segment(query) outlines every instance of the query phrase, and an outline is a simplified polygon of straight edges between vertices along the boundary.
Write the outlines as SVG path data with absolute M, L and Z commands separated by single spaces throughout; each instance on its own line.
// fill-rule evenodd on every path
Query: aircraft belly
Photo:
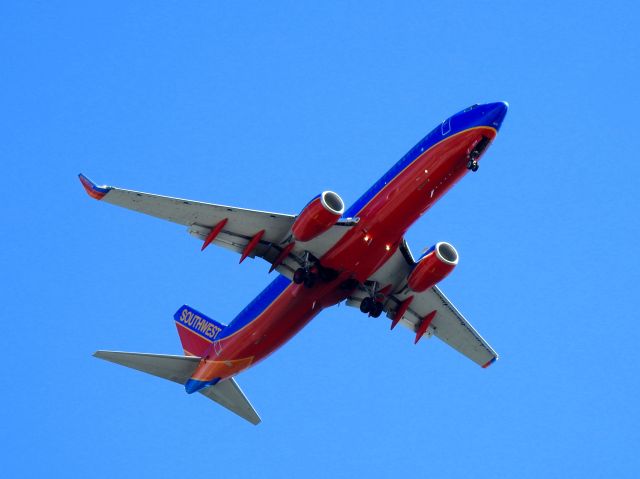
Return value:
M 311 289 L 293 283 L 246 326 L 232 335 L 221 340 L 218 351 L 214 346 L 194 375 L 194 379 L 201 381 L 210 381 L 216 378 L 224 378 L 233 376 L 262 360 L 284 344 L 296 334 L 323 309 L 344 300 L 349 293 L 335 288 L 340 279 L 333 282 L 320 284 Z

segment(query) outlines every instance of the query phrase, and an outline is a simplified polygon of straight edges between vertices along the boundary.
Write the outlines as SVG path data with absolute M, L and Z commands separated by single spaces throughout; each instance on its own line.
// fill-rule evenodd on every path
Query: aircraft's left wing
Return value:
M 437 286 L 420 293 L 414 292 L 408 289 L 406 280 L 414 263 L 413 256 L 404 240 L 396 253 L 369 279 L 382 287 L 389 287 L 390 291 L 384 305 L 384 311 L 392 321 L 391 325 L 392 329 L 399 323 L 416 333 L 415 340 L 416 344 L 423 336 L 428 337 L 434 335 L 444 342 L 482 367 L 487 367 L 497 359 L 498 355 L 458 310 Z M 358 306 L 367 293 L 362 290 L 356 290 L 346 304 L 353 306 Z
M 190 234 L 203 241 L 203 249 L 210 243 L 241 254 L 243 259 L 247 257 L 260 257 L 272 264 L 279 258 L 296 217 L 292 215 L 253 210 L 177 198 L 106 186 L 99 186 L 80 173 L 79 178 L 87 193 L 95 199 L 186 226 Z M 305 244 L 296 244 L 276 270 L 281 273 L 291 277 L 297 266 L 297 256 L 304 250 L 310 251 L 318 257 L 338 240 L 346 231 L 349 224 L 339 222 L 331 229 L 316 239 Z

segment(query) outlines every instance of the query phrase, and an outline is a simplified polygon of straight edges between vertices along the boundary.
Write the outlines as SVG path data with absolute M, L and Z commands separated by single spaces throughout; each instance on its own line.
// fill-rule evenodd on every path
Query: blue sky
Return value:
M 0 5 L 0 145 L 3 225 L 0 253 L 4 360 L 0 462 L 8 476 L 170 477 L 205 474 L 222 477 L 378 477 L 426 475 L 437 477 L 638 477 L 640 433 L 637 300 L 640 296 L 637 154 L 639 52 L 636 2 L 606 2 L 377 2 L 6 2 Z M 265 422 L 254 428 L 202 397 L 187 396 L 180 386 L 93 359 L 90 353 L 100 348 L 165 353 L 181 352 L 171 314 L 185 302 L 226 323 L 269 281 L 267 263 L 249 260 L 239 266 L 235 254 L 210 248 L 206 251 L 180 227 L 93 201 L 85 195 L 75 175 L 81 171 L 100 183 L 250 208 L 295 213 L 321 190 L 332 189 L 350 203 L 441 120 L 472 103 L 507 100 L 511 107 L 500 134 L 476 174 L 467 176 L 407 233 L 414 253 L 443 239 L 454 244 L 462 257 L 458 268 L 441 286 L 502 357 L 484 371 L 434 338 L 414 347 L 411 334 L 342 306 L 326 311 L 282 349 L 238 379 Z

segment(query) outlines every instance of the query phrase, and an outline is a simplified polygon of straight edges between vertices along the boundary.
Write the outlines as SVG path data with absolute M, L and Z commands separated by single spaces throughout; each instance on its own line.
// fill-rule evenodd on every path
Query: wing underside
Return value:
M 189 234 L 205 243 L 216 227 L 221 226 L 209 243 L 252 258 L 259 257 L 272 264 L 278 260 L 284 248 L 289 242 L 291 229 L 296 217 L 292 215 L 254 210 L 165 196 L 108 186 L 98 186 L 85 176 L 80 174 L 80 179 L 87 193 L 94 198 L 121 207 L 186 226 Z M 312 252 L 316 257 L 320 257 L 343 236 L 352 224 L 348 222 L 338 222 L 333 228 L 313 240 L 305 243 L 297 242 L 295 246 L 275 269 L 290 279 L 302 260 L 302 254 L 306 251 Z M 256 237 L 259 238 L 247 252 L 248 247 Z
M 401 324 L 417 334 L 416 341 L 423 335 L 429 337 L 434 335 L 453 348 L 482 367 L 487 367 L 497 359 L 498 355 L 437 286 L 418 294 L 408 289 L 406 280 L 414 263 L 413 257 L 405 241 L 388 262 L 369 279 L 382 286 L 391 285 L 391 293 L 385 303 L 385 312 L 392 321 L 392 325 Z M 358 289 L 347 302 L 357 307 L 368 292 Z M 396 317 L 406 300 L 411 301 L 400 319 Z M 428 326 L 423 321 L 429 321 Z

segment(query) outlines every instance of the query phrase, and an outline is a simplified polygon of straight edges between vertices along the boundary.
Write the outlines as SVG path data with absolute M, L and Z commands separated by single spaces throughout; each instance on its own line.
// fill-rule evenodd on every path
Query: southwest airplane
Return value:
M 378 317 L 384 312 L 391 321 L 391 330 L 399 323 L 415 333 L 415 341 L 434 335 L 485 369 L 499 357 L 436 285 L 458 265 L 458 254 L 453 245 L 439 241 L 416 260 L 404 239 L 405 233 L 412 224 L 469 171 L 477 171 L 480 158 L 497 135 L 508 108 L 505 101 L 471 106 L 445 120 L 420 141 L 347 210 L 338 193 L 326 191 L 312 199 L 297 216 L 244 209 L 150 194 L 107 186 L 98 186 L 83 175 L 78 175 L 87 193 L 96 199 L 187 226 L 189 233 L 202 241 L 202 250 L 212 244 L 240 253 L 240 264 L 248 257 L 264 258 L 279 275 L 226 326 L 184 304 L 174 316 L 185 355 L 167 355 L 110 351 L 97 351 L 94 356 L 183 384 L 187 393 L 199 392 L 254 424 L 259 424 L 260 418 L 235 381 L 234 376 L 257 363 L 284 344 L 322 310 L 343 301 L 371 317 Z

